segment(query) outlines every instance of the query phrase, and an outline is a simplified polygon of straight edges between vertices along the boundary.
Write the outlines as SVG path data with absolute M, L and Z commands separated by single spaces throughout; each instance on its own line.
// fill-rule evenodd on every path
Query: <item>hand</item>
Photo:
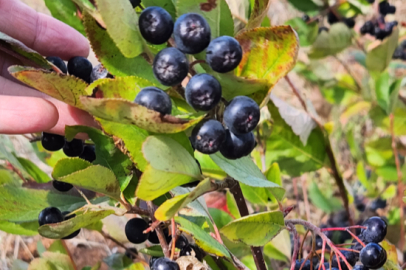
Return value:
M 20 84 L 8 73 L 7 68 L 12 65 L 24 65 L 19 61 L 0 50 L 0 133 L 7 134 L 21 134 L 45 131 L 60 134 L 64 134 L 65 125 L 80 125 L 97 126 L 91 116 L 85 112 L 46 95 L 36 90 Z M 38 13 L 18 0 L 0 0 L 0 31 L 16 39 L 45 56 L 58 56 L 65 60 L 69 59 L 74 56 L 82 56 L 87 57 L 89 52 L 89 45 L 87 39 L 73 28 L 49 16 Z

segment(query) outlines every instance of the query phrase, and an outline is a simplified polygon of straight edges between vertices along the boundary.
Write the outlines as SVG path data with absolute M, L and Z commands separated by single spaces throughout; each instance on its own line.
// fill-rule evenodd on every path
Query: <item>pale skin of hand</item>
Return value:
M 34 89 L 19 83 L 8 73 L 7 68 L 12 65 L 22 65 L 20 61 L 0 51 L 0 134 L 20 134 L 40 132 L 44 131 L 57 134 L 64 134 L 65 125 L 78 125 L 97 126 L 92 117 L 85 112 L 48 96 Z M 89 44 L 85 37 L 69 26 L 45 14 L 38 13 L 18 0 L 0 0 L 0 31 L 16 39 L 45 56 L 59 56 L 66 61 L 75 56 L 87 57 L 89 53 Z

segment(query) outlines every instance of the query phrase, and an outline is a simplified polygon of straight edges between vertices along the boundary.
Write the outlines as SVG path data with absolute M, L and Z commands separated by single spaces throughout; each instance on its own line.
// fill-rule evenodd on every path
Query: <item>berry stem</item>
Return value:
M 178 237 L 178 235 L 176 233 L 176 224 L 174 218 L 172 218 L 171 221 L 171 228 L 172 240 L 171 255 L 170 259 L 173 260 L 175 253 L 176 241 Z
M 156 232 L 161 246 L 164 254 L 166 258 L 170 258 L 171 254 L 170 255 L 170 250 L 165 238 L 162 228 L 159 226 L 158 225 L 155 229 Z M 148 208 L 148 210 L 150 214 L 150 217 L 153 223 L 154 223 L 157 221 L 154 215 L 155 211 L 155 207 L 153 203 L 150 201 L 147 202 Z
M 28 182 L 19 170 L 13 165 L 8 161 L 6 160 L 5 162 L 7 167 L 18 175 L 21 180 L 24 180 L 22 181 L 26 183 Z
M 321 258 L 319 266 L 319 269 L 318 270 L 322 269 L 320 268 L 323 267 L 323 270 L 326 270 L 323 262 L 324 262 L 325 249 L 326 245 L 326 242 L 323 238 L 322 247 L 322 251 Z
M 74 187 L 78 192 L 84 199 L 86 201 L 87 205 L 93 205 L 88 199 L 84 193 L 78 188 L 75 186 Z
M 403 195 L 404 189 L 402 179 L 403 178 L 397 149 L 395 133 L 394 132 L 394 116 L 392 112 L 389 117 L 390 119 L 390 130 L 392 139 L 392 143 L 391 144 L 393 152 L 395 159 L 397 173 L 398 181 L 397 187 L 398 193 L 398 197 L 400 216 L 400 235 L 401 237 L 398 243 L 398 248 L 403 251 L 405 243 L 405 235 L 404 214 L 404 208 Z
M 77 270 L 77 267 L 73 260 L 72 255 L 67 246 L 65 240 L 61 240 L 62 245 L 66 251 L 69 258 L 71 262 L 73 269 L 73 270 Z
M 346 231 L 355 239 L 364 247 L 365 247 L 365 245 L 362 240 L 351 231 L 352 230 L 347 229 Z
M 355 226 L 343 227 L 328 228 L 324 228 L 320 230 L 323 232 L 328 231 L 347 231 L 349 229 L 357 229 L 355 228 L 363 229 L 367 229 L 367 227 L 359 225 L 353 225 Z
M 348 248 L 336 247 L 339 249 L 337 250 L 348 251 L 353 252 L 360 253 L 360 251 Z
M 234 179 L 234 184 L 230 187 L 230 191 L 233 195 L 238 207 L 241 217 L 243 217 L 249 215 L 249 213 L 241 188 L 239 184 L 240 183 L 235 180 Z M 251 246 L 251 250 L 257 269 L 258 270 L 267 270 L 262 252 L 262 251 L 261 247 L 257 247 Z
M 296 229 L 294 225 L 287 225 L 288 228 L 292 234 L 293 238 L 293 243 L 294 247 L 293 254 L 291 260 L 291 266 L 290 270 L 294 270 L 296 265 L 296 260 L 298 256 L 299 250 L 298 248 L 299 244 L 299 236 Z

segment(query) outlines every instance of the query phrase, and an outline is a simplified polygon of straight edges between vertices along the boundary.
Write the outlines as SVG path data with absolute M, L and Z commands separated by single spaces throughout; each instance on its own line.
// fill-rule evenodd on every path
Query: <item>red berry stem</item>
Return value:
M 348 251 L 353 252 L 360 253 L 360 251 L 348 248 L 344 248 L 340 247 L 342 248 L 338 247 L 338 249 L 344 251 Z
M 347 230 L 347 231 L 350 235 L 351 233 L 351 236 L 355 239 L 364 247 L 365 247 L 365 245 L 361 239 L 359 238 L 353 233 L 348 229 Z
M 291 260 L 291 266 L 290 270 L 294 270 L 296 265 L 296 261 L 299 251 L 298 247 L 299 245 L 299 236 L 295 227 L 293 224 L 289 225 L 290 224 L 286 224 L 289 230 L 292 234 L 294 243 L 293 242 L 294 246 L 293 254 Z
M 170 259 L 173 260 L 175 253 L 176 242 L 178 237 L 178 235 L 176 233 L 176 224 L 174 218 L 172 218 L 171 221 L 171 228 L 172 240 L 171 255 Z
M 323 267 L 323 270 L 326 270 L 323 261 L 324 263 L 324 259 L 325 251 L 326 242 L 327 241 L 323 240 L 322 247 L 322 251 L 321 258 L 319 266 L 319 269 L 317 270 L 321 270 L 321 267 Z

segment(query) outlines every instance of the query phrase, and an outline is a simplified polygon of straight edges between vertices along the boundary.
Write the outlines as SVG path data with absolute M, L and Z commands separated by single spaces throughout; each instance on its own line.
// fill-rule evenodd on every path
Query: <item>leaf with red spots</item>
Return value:
M 20 81 L 31 87 L 32 87 L 52 97 L 62 101 L 68 104 L 79 108 L 83 108 L 79 98 L 81 96 L 86 96 L 92 94 L 86 93 L 87 83 L 82 80 L 72 76 L 57 73 L 49 71 L 20 66 L 11 66 L 8 70 L 11 75 Z
M 86 111 L 99 118 L 110 121 L 125 124 L 135 125 L 150 132 L 163 133 L 175 133 L 183 131 L 196 124 L 203 119 L 204 115 L 200 114 L 193 115 L 188 118 L 181 118 L 170 115 L 165 115 L 124 99 L 112 98 L 99 98 L 81 97 L 81 101 Z

